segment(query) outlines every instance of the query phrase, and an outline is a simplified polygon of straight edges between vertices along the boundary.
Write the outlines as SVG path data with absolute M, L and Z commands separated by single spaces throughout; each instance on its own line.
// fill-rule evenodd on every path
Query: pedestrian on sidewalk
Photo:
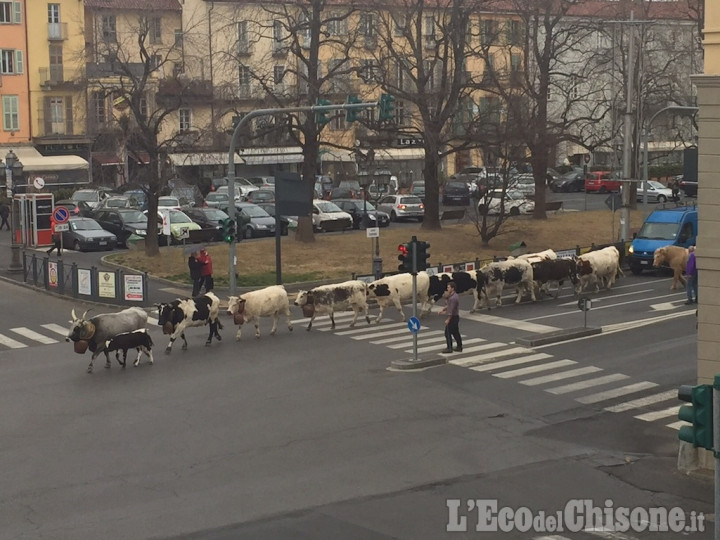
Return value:
M 688 259 L 686 265 L 686 287 L 687 301 L 684 303 L 688 305 L 698 302 L 698 275 L 695 252 L 696 247 L 691 245 L 688 249 L 689 253 Z
M 0 229 L 1 231 L 4 225 L 10 231 L 10 227 L 8 219 L 10 212 L 9 207 L 7 201 L 3 200 L 0 204 L 0 219 L 2 220 L 0 223 Z
M 212 261 L 210 256 L 205 249 L 200 251 L 198 260 L 201 264 L 202 285 L 204 285 L 206 293 L 211 291 L 214 287 Z
M 46 251 L 49 256 L 53 250 L 57 250 L 58 257 L 62 257 L 61 238 L 61 232 L 55 230 L 56 225 L 55 221 L 51 219 L 51 228 L 54 245 Z
M 196 251 L 191 253 L 190 257 L 188 259 L 188 265 L 193 286 L 192 295 L 193 298 L 198 296 L 203 283 L 202 268 L 202 263 L 198 259 L 201 255 Z
M 447 302 L 446 306 L 440 310 L 439 314 L 447 314 L 445 322 L 445 335 L 447 347 L 442 353 L 463 352 L 462 341 L 459 329 L 459 297 L 456 291 L 456 282 L 450 281 L 447 286 Z M 454 337 L 456 346 L 453 350 L 452 343 Z

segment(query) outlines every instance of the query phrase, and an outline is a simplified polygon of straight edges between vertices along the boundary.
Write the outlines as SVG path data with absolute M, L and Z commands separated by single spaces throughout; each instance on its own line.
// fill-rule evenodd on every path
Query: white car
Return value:
M 181 206 L 180 201 L 177 197 L 167 196 L 162 196 L 158 198 L 158 209 L 166 209 L 181 210 Z
M 647 192 L 648 202 L 654 202 L 663 203 L 672 200 L 672 190 L 659 182 L 651 180 L 647 182 Z M 636 197 L 637 201 L 642 202 L 644 198 L 644 181 L 638 184 Z
M 533 174 L 525 173 L 516 176 L 510 180 L 510 189 L 522 192 L 526 197 L 531 199 L 535 197 L 535 180 Z
M 239 202 L 252 191 L 258 190 L 259 188 L 247 179 L 240 177 L 236 177 L 234 181 L 235 200 Z M 216 192 L 222 194 L 228 194 L 228 185 L 217 187 Z
M 313 226 L 316 231 L 326 232 L 351 229 L 353 225 L 352 215 L 340 209 L 337 205 L 330 201 L 320 200 L 317 199 L 313 201 Z
M 515 216 L 522 214 L 529 214 L 533 212 L 535 207 L 534 201 L 529 199 L 521 192 L 517 190 L 508 190 L 505 192 L 504 207 L 504 211 L 505 215 Z M 500 214 L 501 208 L 502 190 L 497 189 L 488 191 L 480 200 L 478 204 L 478 215 L 495 215 Z

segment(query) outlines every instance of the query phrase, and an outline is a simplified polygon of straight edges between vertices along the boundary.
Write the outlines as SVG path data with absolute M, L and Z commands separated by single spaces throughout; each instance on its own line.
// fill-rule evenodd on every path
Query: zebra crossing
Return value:
M 0 348 L 13 349 L 19 349 L 37 345 L 45 345 L 54 344 L 63 341 L 69 328 L 53 323 L 39 325 L 43 332 L 37 331 L 24 326 L 4 329 L 4 333 L 0 333 Z
M 524 386 L 536 388 L 547 393 L 559 396 L 568 396 L 580 404 L 601 407 L 605 411 L 615 413 L 631 413 L 636 420 L 652 423 L 658 422 L 676 431 L 684 423 L 679 421 L 669 422 L 670 418 L 676 420 L 679 407 L 676 390 L 660 390 L 657 383 L 644 380 L 635 380 L 627 374 L 607 372 L 604 368 L 592 365 L 581 365 L 572 359 L 557 358 L 550 354 L 514 344 L 463 336 L 463 352 L 446 355 L 449 364 L 481 373 L 487 373 L 499 379 L 515 381 Z M 407 354 L 412 354 L 412 340 L 405 322 L 390 322 L 370 325 L 359 324 L 353 330 L 342 326 L 351 319 L 351 314 L 340 313 L 335 315 L 336 329 L 333 334 L 381 346 Z M 417 342 L 419 354 L 441 353 L 446 346 L 444 331 L 422 327 Z M 332 331 L 329 319 L 323 318 L 313 322 L 313 329 L 324 332 Z M 299 319 L 292 322 L 299 324 L 307 323 L 308 319 Z

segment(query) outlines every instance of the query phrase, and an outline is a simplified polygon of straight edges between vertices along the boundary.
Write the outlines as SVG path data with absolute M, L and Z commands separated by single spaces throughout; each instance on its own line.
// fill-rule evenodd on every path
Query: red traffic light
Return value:
M 399 245 L 398 246 L 398 250 L 401 254 L 402 255 L 406 256 L 410 253 L 409 252 L 407 244 L 401 244 Z

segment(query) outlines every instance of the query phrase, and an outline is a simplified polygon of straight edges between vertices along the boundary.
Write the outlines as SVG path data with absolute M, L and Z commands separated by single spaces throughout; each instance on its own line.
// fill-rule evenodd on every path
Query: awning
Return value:
M 88 162 L 84 159 L 78 156 L 72 155 L 61 155 L 59 156 L 21 157 L 21 161 L 24 167 L 24 172 L 49 171 L 76 170 L 87 170 L 89 166 Z
M 375 161 L 392 161 L 415 160 L 424 159 L 424 148 L 380 148 L 374 149 L 375 155 Z M 322 149 L 320 156 L 320 160 L 324 162 L 355 162 L 355 155 L 352 151 L 333 149 Z M 363 153 L 367 152 L 368 148 L 362 148 Z
M 169 154 L 169 157 L 173 165 L 178 167 L 187 166 L 200 166 L 223 165 L 227 165 L 229 160 L 229 152 L 213 152 L 211 153 L 183 153 Z M 236 152 L 235 157 L 235 164 L 243 163 L 242 159 Z
M 122 158 L 113 153 L 98 152 L 92 154 L 92 160 L 102 166 L 115 166 L 123 164 Z
M 301 146 L 293 146 L 291 147 L 276 147 L 254 148 L 243 149 L 238 152 L 246 165 L 266 165 L 281 164 L 302 163 L 304 159 Z

